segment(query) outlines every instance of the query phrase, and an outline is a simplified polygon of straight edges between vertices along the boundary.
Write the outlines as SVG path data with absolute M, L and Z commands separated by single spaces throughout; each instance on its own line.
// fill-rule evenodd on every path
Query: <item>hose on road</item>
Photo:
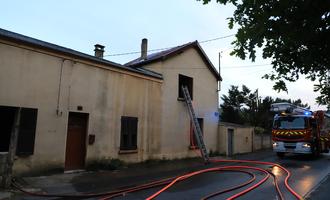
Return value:
M 259 181 L 255 184 L 233 195 L 226 199 L 232 200 L 237 198 L 255 189 L 265 182 L 271 175 L 274 179 L 274 184 L 278 195 L 280 199 L 284 199 L 283 195 L 278 185 L 276 176 L 270 172 L 260 167 L 256 167 L 241 165 L 234 165 L 232 166 L 212 167 L 196 171 L 180 176 L 163 179 L 144 184 L 132 187 L 128 187 L 124 189 L 116 190 L 108 192 L 100 193 L 72 194 L 52 194 L 32 192 L 27 191 L 23 189 L 13 179 L 13 187 L 22 192 L 29 195 L 44 197 L 76 198 L 84 198 L 101 197 L 100 200 L 104 200 L 109 199 L 127 194 L 156 187 L 165 186 L 158 191 L 147 198 L 147 200 L 153 199 L 177 183 L 177 182 L 185 180 L 194 176 L 199 175 L 205 173 L 217 171 L 235 171 L 251 175 L 252 173 L 245 170 L 255 171 L 259 171 L 263 173 L 264 177 Z M 286 169 L 280 165 L 275 163 L 269 162 L 258 161 L 244 160 L 231 160 L 217 159 L 213 159 L 209 161 L 212 163 L 240 163 L 261 165 L 265 165 L 274 167 L 278 167 L 286 173 L 284 184 L 288 191 L 297 199 L 301 200 L 303 198 L 293 190 L 288 183 L 291 173 Z M 215 196 L 241 188 L 250 184 L 256 179 L 255 175 L 252 175 L 252 178 L 248 181 L 239 185 L 226 189 L 221 191 L 215 192 L 204 197 L 201 199 L 208 199 Z

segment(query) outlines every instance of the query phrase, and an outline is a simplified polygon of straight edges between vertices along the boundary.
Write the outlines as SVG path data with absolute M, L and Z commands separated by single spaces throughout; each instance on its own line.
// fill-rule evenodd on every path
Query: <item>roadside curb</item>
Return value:
M 330 174 L 328 174 L 317 184 L 308 192 L 302 197 L 307 200 L 311 198 L 311 194 L 317 190 L 323 183 L 325 183 L 330 176 Z

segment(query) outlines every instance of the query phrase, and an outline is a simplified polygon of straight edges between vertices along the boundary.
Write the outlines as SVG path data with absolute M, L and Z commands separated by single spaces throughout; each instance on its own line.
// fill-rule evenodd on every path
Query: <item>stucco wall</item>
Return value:
M 76 60 L 71 60 L 60 55 L 51 55 L 47 52 L 37 52 L 32 49 L 27 49 L 5 44 L 0 44 L 0 105 L 34 108 L 38 110 L 34 155 L 26 157 L 21 157 L 15 161 L 15 171 L 22 172 L 32 170 L 41 170 L 49 168 L 63 168 L 64 164 L 68 115 L 69 111 L 89 113 L 88 129 L 87 134 L 95 134 L 96 138 L 94 145 L 87 145 L 87 151 L 86 158 L 87 162 L 97 159 L 106 158 L 119 158 L 128 162 L 136 162 L 148 159 L 148 155 L 160 152 L 160 142 L 159 138 L 161 121 L 160 114 L 162 110 L 161 87 L 161 81 L 143 77 L 124 72 L 116 72 L 106 67 Z M 122 115 L 138 117 L 138 153 L 132 154 L 118 154 L 120 142 L 120 120 Z M 82 106 L 84 110 L 78 111 L 77 106 Z M 56 112 L 58 108 L 60 115 Z
M 254 131 L 254 127 L 240 125 L 231 123 L 221 122 L 219 125 L 219 146 L 218 150 L 220 154 L 229 155 L 229 146 L 228 133 L 228 129 L 232 129 L 233 131 L 233 154 L 238 154 L 252 152 L 258 150 L 269 148 L 271 148 L 271 136 L 269 133 L 268 135 L 264 134 L 255 134 Z
M 233 131 L 233 154 L 244 153 L 251 152 L 252 150 L 252 141 L 253 127 L 250 127 L 238 126 L 234 124 L 226 124 L 220 123 L 219 128 L 219 153 L 227 155 L 229 154 L 229 150 L 228 135 L 228 129 L 232 129 Z
M 197 117 L 204 119 L 204 139 L 207 149 L 215 151 L 218 147 L 217 140 L 218 142 L 218 117 L 216 112 L 218 112 L 218 100 L 217 81 L 216 79 L 198 53 L 193 47 L 179 54 L 168 59 L 145 66 L 147 68 L 162 74 L 164 81 L 162 85 L 162 99 L 161 142 L 161 153 L 157 157 L 177 158 L 201 155 L 195 150 L 189 150 L 190 140 L 190 120 L 187 108 L 184 101 L 178 101 L 178 79 L 179 74 L 185 75 L 193 78 L 193 104 Z

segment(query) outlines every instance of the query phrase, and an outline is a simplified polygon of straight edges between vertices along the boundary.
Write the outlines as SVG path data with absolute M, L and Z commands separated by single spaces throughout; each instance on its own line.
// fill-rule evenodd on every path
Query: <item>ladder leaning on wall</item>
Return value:
M 196 116 L 192 105 L 191 97 L 189 93 L 188 87 L 183 85 L 182 88 L 181 87 L 183 93 L 186 104 L 187 105 L 190 117 L 191 120 L 193 125 L 195 137 L 196 137 L 197 143 L 201 153 L 202 157 L 203 158 L 205 163 L 209 163 L 209 158 L 208 154 L 203 138 L 202 132 Z

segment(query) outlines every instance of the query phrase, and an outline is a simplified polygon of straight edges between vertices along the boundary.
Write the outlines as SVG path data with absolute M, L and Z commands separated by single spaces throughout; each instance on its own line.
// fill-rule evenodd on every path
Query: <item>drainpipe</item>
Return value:
M 56 112 L 57 116 L 62 116 L 62 111 L 60 109 L 60 105 L 61 89 L 62 80 L 63 72 L 63 68 L 65 60 L 64 58 L 61 63 L 60 72 L 59 82 L 58 91 L 57 99 Z

